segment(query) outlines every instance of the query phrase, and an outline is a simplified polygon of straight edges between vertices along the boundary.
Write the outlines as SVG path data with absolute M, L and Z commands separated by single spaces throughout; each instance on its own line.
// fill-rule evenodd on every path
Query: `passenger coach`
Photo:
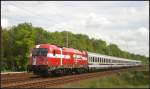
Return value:
M 88 58 L 89 68 L 103 68 L 118 67 L 126 67 L 137 66 L 141 65 L 141 61 L 134 60 L 124 59 L 126 58 L 121 58 L 110 56 L 103 55 L 94 53 L 88 52 Z

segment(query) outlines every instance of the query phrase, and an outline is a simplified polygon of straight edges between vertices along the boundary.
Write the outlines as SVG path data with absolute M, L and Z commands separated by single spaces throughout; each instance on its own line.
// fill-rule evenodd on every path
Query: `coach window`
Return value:
M 92 57 L 91 56 L 92 62 L 94 62 L 94 58 Z
M 105 58 L 103 58 L 103 63 L 105 63 Z
M 98 58 L 98 62 L 100 62 L 99 57 Z
M 105 57 L 103 61 L 105 64 Z
M 93 58 L 93 62 L 96 62 L 94 60 L 94 56 Z
M 103 64 L 105 62 L 105 58 L 103 58 Z
M 101 62 L 100 57 L 99 58 L 99 62 Z
M 103 60 L 103 64 L 105 60 L 105 59 L 104 57 Z
M 101 64 L 101 58 L 100 56 L 99 61 Z

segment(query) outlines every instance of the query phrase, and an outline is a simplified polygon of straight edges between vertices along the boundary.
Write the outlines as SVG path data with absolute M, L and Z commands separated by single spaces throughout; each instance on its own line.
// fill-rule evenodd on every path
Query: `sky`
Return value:
M 27 22 L 32 23 L 33 26 L 36 26 L 41 27 L 48 31 L 52 32 L 57 31 L 63 31 L 65 30 L 70 31 L 76 34 L 80 33 L 88 35 L 90 38 L 101 39 L 107 42 L 107 44 L 113 43 L 117 45 L 121 49 L 128 52 L 138 54 L 144 55 L 148 57 L 149 55 L 149 1 L 1 1 L 1 25 L 4 29 L 5 28 L 22 23 Z

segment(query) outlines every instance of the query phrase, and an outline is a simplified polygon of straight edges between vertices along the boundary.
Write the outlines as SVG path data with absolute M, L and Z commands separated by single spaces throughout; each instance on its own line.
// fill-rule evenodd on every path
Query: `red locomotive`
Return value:
M 55 45 L 47 44 L 39 44 L 41 45 L 37 45 L 35 46 L 37 47 L 33 48 L 32 53 L 30 56 L 29 62 L 28 65 L 28 71 L 32 71 L 36 73 L 49 72 L 67 72 L 65 71 L 70 72 L 74 70 L 74 71 L 78 71 L 82 69 L 87 69 L 88 65 L 87 57 L 87 53 L 84 51 L 77 50 L 72 48 L 66 48 L 64 47 L 62 48 Z

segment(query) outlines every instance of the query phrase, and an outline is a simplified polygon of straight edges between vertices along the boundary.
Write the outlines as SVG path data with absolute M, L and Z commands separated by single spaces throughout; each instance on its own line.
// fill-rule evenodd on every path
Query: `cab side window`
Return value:
M 56 50 L 53 50 L 53 56 L 57 55 L 56 54 Z

